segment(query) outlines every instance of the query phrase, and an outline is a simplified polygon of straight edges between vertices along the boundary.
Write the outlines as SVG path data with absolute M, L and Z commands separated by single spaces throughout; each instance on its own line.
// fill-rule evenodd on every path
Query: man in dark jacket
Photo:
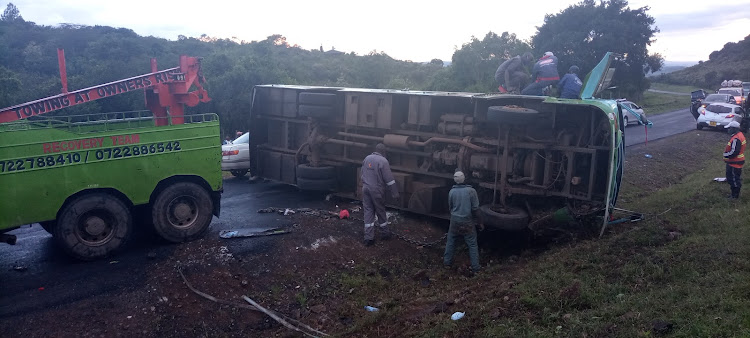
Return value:
M 742 183 L 742 177 L 741 179 L 742 170 L 745 160 L 746 139 L 741 129 L 740 123 L 732 120 L 725 128 L 729 129 L 729 133 L 733 135 L 727 144 L 723 155 L 726 166 L 726 179 L 730 186 L 731 193 L 729 196 L 730 199 L 738 199 Z M 746 131 L 746 124 L 741 128 Z
M 520 93 L 520 89 L 524 87 L 528 81 L 529 77 L 526 67 L 531 63 L 533 56 L 529 51 L 520 56 L 516 56 L 505 61 L 499 66 L 495 74 L 495 80 L 499 85 L 498 90 L 502 93 L 507 93 L 505 92 L 516 94 Z
M 362 198 L 364 213 L 364 237 L 365 243 L 368 247 L 374 243 L 375 229 L 375 221 L 376 215 L 378 220 L 382 239 L 388 239 L 390 235 L 385 207 L 385 193 L 386 187 L 390 188 L 391 196 L 395 199 L 399 199 L 399 191 L 389 165 L 386 155 L 386 146 L 381 143 L 375 147 L 375 151 L 364 159 L 361 170 L 362 192 Z
M 570 99 L 577 99 L 579 98 L 582 86 L 582 82 L 578 76 L 579 68 L 574 65 L 569 68 L 569 72 L 562 78 L 558 84 L 558 89 L 561 92 L 560 97 Z
M 558 58 L 551 52 L 546 52 L 543 57 L 536 62 L 530 75 L 536 80 L 523 89 L 521 93 L 523 95 L 533 95 L 542 96 L 544 95 L 543 90 L 547 86 L 556 84 L 560 79 L 557 68 Z
M 470 259 L 472 272 L 476 273 L 480 270 L 479 255 L 475 225 L 472 219 L 472 215 L 479 220 L 479 229 L 481 232 L 484 228 L 484 224 L 479 214 L 479 204 L 477 192 L 471 185 L 463 184 L 465 180 L 465 176 L 463 172 L 457 170 L 454 174 L 455 184 L 449 193 L 449 208 L 451 213 L 449 230 L 447 236 L 447 241 L 444 256 L 444 266 L 448 267 L 452 264 L 453 258 L 455 241 L 459 237 L 463 237 L 469 250 Z

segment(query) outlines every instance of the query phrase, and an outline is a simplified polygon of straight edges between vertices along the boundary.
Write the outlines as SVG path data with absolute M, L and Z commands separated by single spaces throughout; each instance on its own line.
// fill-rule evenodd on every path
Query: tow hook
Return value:
M 16 235 L 6 234 L 0 234 L 0 242 L 2 242 L 6 243 L 10 245 L 15 245 L 17 241 L 17 237 Z

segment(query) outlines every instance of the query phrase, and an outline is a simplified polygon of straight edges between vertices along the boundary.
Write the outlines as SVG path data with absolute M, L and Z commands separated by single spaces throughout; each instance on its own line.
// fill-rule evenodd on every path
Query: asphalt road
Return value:
M 79 262 L 69 258 L 55 246 L 51 236 L 37 224 L 9 232 L 19 237 L 16 246 L 0 245 L 0 320 L 12 320 L 12 316 L 21 316 L 26 313 L 73 302 L 106 293 L 140 289 L 145 285 L 147 273 L 153 265 L 171 255 L 176 245 L 163 242 L 150 231 L 136 231 L 139 235 L 135 236 L 126 250 L 112 258 L 93 262 Z M 258 214 L 257 210 L 268 207 L 314 208 L 322 207 L 325 198 L 319 194 L 305 194 L 297 192 L 296 188 L 274 183 L 264 183 L 250 184 L 247 179 L 232 179 L 224 180 L 224 193 L 222 197 L 222 213 L 220 218 L 214 217 L 208 236 L 218 237 L 219 230 L 243 228 L 252 228 L 260 231 L 286 224 L 283 216 L 276 214 Z M 264 250 L 273 243 L 273 237 L 259 237 L 251 240 L 237 239 L 223 240 L 234 255 Z M 16 266 L 24 267 L 24 271 L 14 270 Z M 149 253 L 157 257 L 149 259 Z
M 683 109 L 650 117 L 647 118 L 654 124 L 646 131 L 645 127 L 641 125 L 631 125 L 625 128 L 625 145 L 629 146 L 646 142 L 646 135 L 648 138 L 648 142 L 684 132 L 696 129 L 696 123 L 688 108 Z

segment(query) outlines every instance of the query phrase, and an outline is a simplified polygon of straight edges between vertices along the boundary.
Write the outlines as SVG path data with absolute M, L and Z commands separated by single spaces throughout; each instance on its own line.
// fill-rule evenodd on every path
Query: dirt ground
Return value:
M 560 234 L 553 231 L 534 237 L 527 234 L 502 234 L 485 231 L 480 238 L 482 272 L 476 276 L 468 275 L 468 257 L 465 246 L 457 247 L 454 269 L 443 269 L 442 262 L 443 240 L 432 246 L 416 245 L 441 239 L 447 227 L 447 222 L 396 213 L 392 219 L 394 232 L 413 241 L 395 238 L 385 241 L 379 240 L 371 247 L 362 246 L 362 222 L 356 219 L 342 220 L 324 213 L 313 214 L 299 212 L 285 217 L 294 223 L 289 234 L 277 235 L 271 243 L 249 254 L 235 255 L 225 247 L 227 241 L 254 241 L 254 238 L 222 239 L 212 236 L 179 246 L 175 253 L 152 270 L 147 284 L 133 291 L 101 295 L 63 307 L 25 315 L 0 332 L 21 337 L 172 337 L 296 337 L 304 335 L 281 325 L 263 313 L 247 308 L 241 296 L 246 295 L 264 307 L 333 336 L 373 336 L 392 337 L 428 335 L 431 329 L 451 325 L 450 315 L 462 310 L 469 316 L 481 312 L 488 321 L 508 316 L 529 317 L 518 304 L 518 295 L 512 292 L 514 284 L 525 276 L 524 264 L 552 245 L 578 245 L 581 241 L 596 240 L 589 230 Z M 693 147 L 714 147 L 719 140 L 728 138 L 724 132 L 687 132 L 670 138 L 628 148 L 622 203 L 678 181 L 693 170 L 699 170 L 698 161 L 690 161 Z M 455 327 L 449 336 L 464 337 L 476 335 L 483 321 L 473 320 L 471 325 Z M 196 290 L 238 306 L 212 301 L 195 293 L 183 281 L 180 270 Z M 336 204 L 342 208 L 356 209 L 358 204 L 332 200 L 328 211 L 337 211 Z M 488 305 L 487 299 L 500 299 L 502 305 Z M 367 305 L 379 308 L 379 312 L 368 312 L 363 308 Z M 673 161 L 681 161 L 680 171 L 673 170 Z M 360 211 L 351 213 L 354 218 L 363 217 Z

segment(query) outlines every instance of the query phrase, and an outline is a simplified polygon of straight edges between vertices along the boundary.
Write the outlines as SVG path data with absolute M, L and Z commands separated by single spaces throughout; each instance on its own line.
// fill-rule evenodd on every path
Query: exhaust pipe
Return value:
M 2 242 L 6 243 L 10 245 L 15 245 L 17 241 L 17 237 L 16 235 L 6 234 L 0 234 L 0 242 Z

